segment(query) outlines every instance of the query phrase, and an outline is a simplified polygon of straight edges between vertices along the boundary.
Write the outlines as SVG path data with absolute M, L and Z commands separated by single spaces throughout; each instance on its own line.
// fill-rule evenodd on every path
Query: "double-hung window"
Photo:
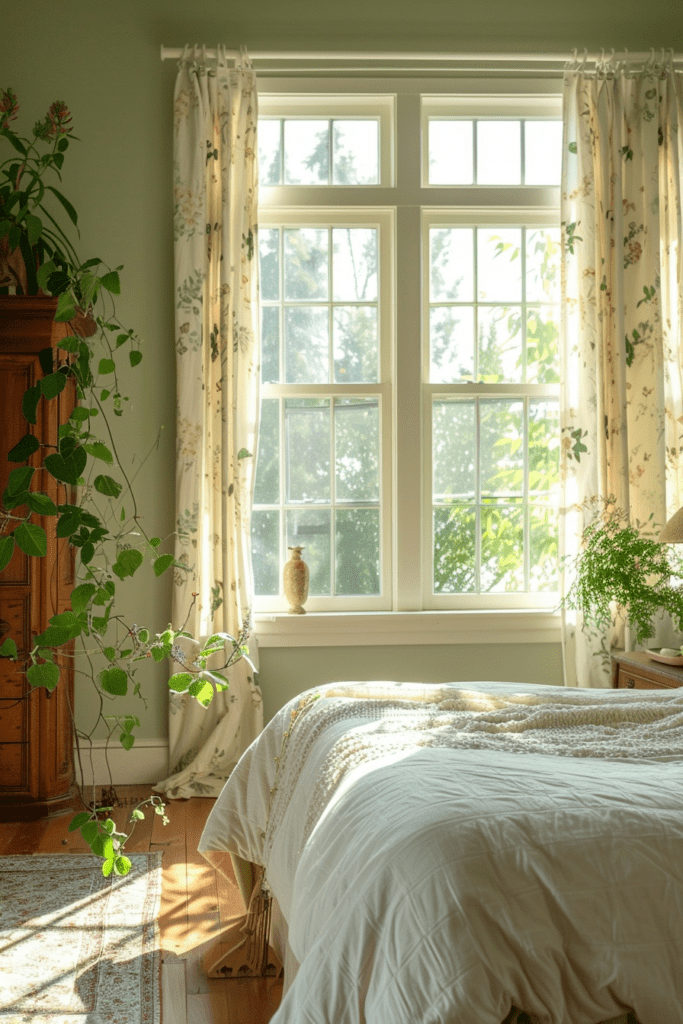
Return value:
M 464 608 L 551 608 L 557 600 L 558 382 L 560 99 L 548 84 L 405 81 L 299 82 L 262 84 L 259 101 L 259 238 L 262 344 L 260 432 L 252 524 L 256 611 L 286 611 L 281 574 L 289 546 L 301 545 L 310 570 L 309 611 L 398 611 Z

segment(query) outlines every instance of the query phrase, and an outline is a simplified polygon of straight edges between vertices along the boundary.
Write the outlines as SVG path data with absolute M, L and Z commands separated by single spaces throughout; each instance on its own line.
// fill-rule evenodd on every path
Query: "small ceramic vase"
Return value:
M 288 610 L 288 614 L 305 614 L 304 604 L 308 597 L 309 579 L 309 568 L 302 558 L 301 553 L 303 549 L 300 545 L 287 548 L 291 553 L 289 561 L 284 565 L 283 574 L 284 594 L 290 606 Z

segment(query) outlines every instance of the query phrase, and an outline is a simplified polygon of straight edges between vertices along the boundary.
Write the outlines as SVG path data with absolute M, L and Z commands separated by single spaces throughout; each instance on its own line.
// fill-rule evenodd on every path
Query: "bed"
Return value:
M 326 685 L 303 693 L 280 710 L 241 758 L 209 816 L 198 849 L 220 870 L 229 856 L 250 906 L 250 924 L 272 906 L 271 941 L 285 966 L 284 995 L 271 1024 L 628 1024 L 676 1024 L 683 1021 L 683 691 L 598 691 L 492 682 L 441 685 L 377 682 Z

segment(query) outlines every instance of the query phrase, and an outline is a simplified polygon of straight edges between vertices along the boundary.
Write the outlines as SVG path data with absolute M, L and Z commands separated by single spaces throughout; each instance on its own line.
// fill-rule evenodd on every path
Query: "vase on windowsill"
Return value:
M 304 604 L 308 597 L 309 577 L 309 569 L 301 555 L 303 549 L 300 545 L 288 548 L 291 554 L 283 569 L 284 594 L 289 604 L 288 614 L 306 614 Z

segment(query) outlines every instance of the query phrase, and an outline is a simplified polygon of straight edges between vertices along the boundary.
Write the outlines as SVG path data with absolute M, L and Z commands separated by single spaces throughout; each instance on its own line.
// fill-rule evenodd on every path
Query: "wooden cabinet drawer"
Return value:
M 683 668 L 664 664 L 651 659 L 646 652 L 632 652 L 627 654 L 618 654 L 612 657 L 612 684 L 613 688 L 642 690 L 659 689 L 671 689 L 683 686 Z
M 666 682 L 660 680 L 658 681 L 638 675 L 621 667 L 618 675 L 617 688 L 640 689 L 653 689 L 670 688 Z

